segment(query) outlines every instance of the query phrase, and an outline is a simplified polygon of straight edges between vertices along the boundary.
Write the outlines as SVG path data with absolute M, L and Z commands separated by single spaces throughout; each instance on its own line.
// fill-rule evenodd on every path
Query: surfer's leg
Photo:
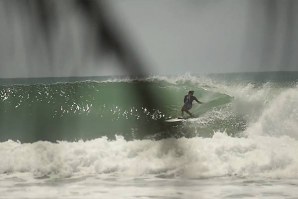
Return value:
M 187 111 L 184 105 L 181 109 L 181 114 L 183 118 L 184 115 L 184 111 Z
M 191 106 L 189 107 L 185 105 L 184 105 L 181 110 L 182 114 L 182 118 L 184 116 L 184 112 L 185 112 L 192 117 L 194 117 L 192 113 L 189 112 L 189 111 L 191 108 Z
M 185 110 L 186 114 L 187 112 L 192 118 L 193 116 L 194 115 L 187 110 Z

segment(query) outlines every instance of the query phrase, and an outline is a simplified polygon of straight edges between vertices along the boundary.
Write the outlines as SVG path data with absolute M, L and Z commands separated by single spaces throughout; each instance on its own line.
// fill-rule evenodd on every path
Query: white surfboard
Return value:
M 194 122 L 198 120 L 200 118 L 192 117 L 194 118 L 191 117 L 189 118 L 173 118 L 165 120 L 165 122 L 173 122 L 171 123 L 178 122 L 185 122 L 189 121 L 190 122 Z
M 180 118 L 171 118 L 173 119 L 168 119 L 164 121 L 166 122 L 181 122 L 186 121 L 186 119 Z

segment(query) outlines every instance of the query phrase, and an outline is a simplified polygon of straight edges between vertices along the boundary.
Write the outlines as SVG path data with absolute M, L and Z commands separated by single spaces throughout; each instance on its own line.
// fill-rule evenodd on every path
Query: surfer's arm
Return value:
M 196 98 L 194 99 L 197 103 L 202 104 L 202 102 L 201 102 Z

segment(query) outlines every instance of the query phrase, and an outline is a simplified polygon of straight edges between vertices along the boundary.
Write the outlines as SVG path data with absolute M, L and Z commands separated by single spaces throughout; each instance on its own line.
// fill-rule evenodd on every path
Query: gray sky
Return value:
M 194 73 L 227 72 L 259 71 L 282 70 L 298 70 L 297 66 L 298 60 L 296 55 L 298 51 L 297 44 L 298 26 L 297 22 L 298 16 L 296 11 L 298 10 L 297 2 L 285 0 L 286 1 L 246 0 L 206 0 L 202 1 L 192 0 L 186 1 L 172 0 L 150 1 L 142 0 L 138 1 L 134 0 L 113 0 L 114 6 L 123 23 L 130 28 L 130 32 L 139 45 L 139 49 L 143 51 L 147 59 L 151 64 L 153 71 L 164 73 L 172 72 L 175 73 L 183 73 L 187 72 Z M 283 58 L 284 50 L 289 57 Z M 282 59 L 288 59 L 287 63 Z
M 172 1 L 168 0 L 158 1 L 143 1 L 127 0 L 129 1 L 114 0 L 114 6 L 122 20 L 124 24 L 128 27 L 132 37 L 138 42 L 139 48 L 144 54 L 147 61 L 151 63 L 152 70 L 163 73 L 173 72 L 174 73 L 183 73 L 188 72 L 195 73 L 218 72 L 236 71 L 241 70 L 241 61 L 246 40 L 246 34 L 248 21 L 247 16 L 247 1 L 205 1 L 201 2 L 195 1 Z
M 297 70 L 298 59 L 296 55 L 298 51 L 298 43 L 296 35 L 298 35 L 298 3 L 293 0 L 278 1 L 274 0 L 137 0 L 107 0 L 112 11 L 114 23 L 120 26 L 124 32 L 125 36 L 146 64 L 148 72 L 154 74 L 180 74 L 191 73 L 195 74 L 210 73 L 285 70 Z M 57 18 L 55 34 L 51 41 L 50 48 L 39 34 L 39 30 L 31 27 L 32 20 L 24 10 L 15 6 L 9 8 L 0 1 L 0 28 L 5 31 L 0 31 L 0 77 L 78 76 L 91 75 L 116 75 L 125 73 L 117 65 L 117 61 L 110 55 L 97 58 L 93 51 L 95 47 L 92 29 L 88 26 L 88 22 L 81 18 L 75 9 L 64 2 L 58 3 Z M 49 62 L 49 55 L 55 61 Z

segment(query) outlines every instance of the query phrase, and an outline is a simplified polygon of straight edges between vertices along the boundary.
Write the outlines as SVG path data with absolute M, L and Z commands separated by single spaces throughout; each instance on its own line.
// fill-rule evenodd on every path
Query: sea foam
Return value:
M 8 175 L 19 173 L 28 173 L 36 178 L 43 177 L 67 177 L 92 175 L 107 176 L 130 177 L 142 177 L 151 176 L 167 178 L 205 178 L 223 176 L 256 177 L 285 178 L 298 177 L 298 160 L 297 156 L 298 148 L 298 141 L 288 136 L 274 137 L 265 136 L 243 137 L 239 138 L 228 136 L 224 133 L 217 132 L 212 138 L 202 138 L 198 137 L 190 138 L 181 138 L 177 139 L 171 138 L 157 141 L 149 140 L 140 140 L 126 141 L 122 136 L 118 137 L 114 140 L 109 140 L 105 137 L 87 141 L 67 142 L 65 141 L 56 143 L 46 142 L 37 142 L 29 144 L 11 141 L 4 142 L 0 144 L 0 157 L 2 161 L 0 165 L 0 173 Z

